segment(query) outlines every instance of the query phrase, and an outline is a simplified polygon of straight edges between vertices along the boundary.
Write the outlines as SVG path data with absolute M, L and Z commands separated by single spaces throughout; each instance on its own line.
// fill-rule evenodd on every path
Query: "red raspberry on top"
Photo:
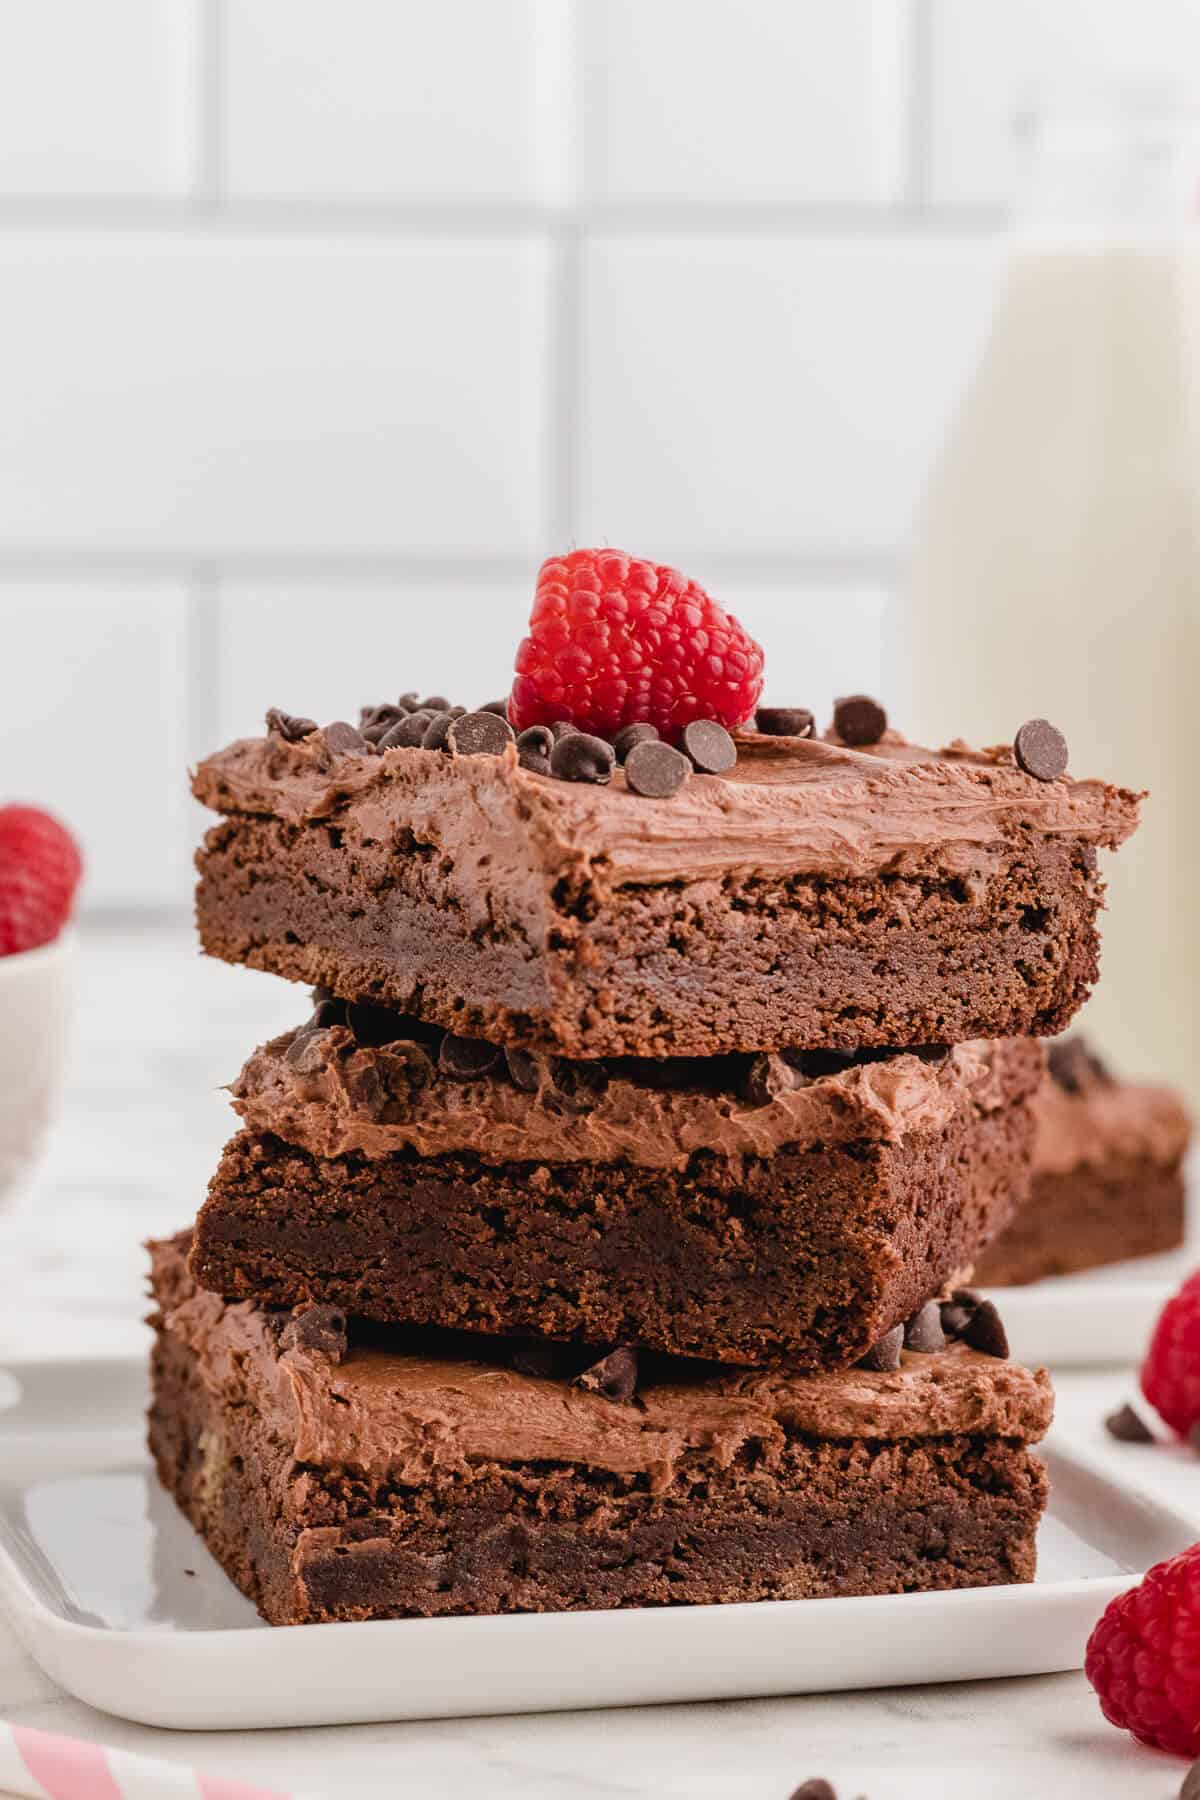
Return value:
M 762 687 L 763 651 L 739 624 L 683 573 L 610 549 L 582 549 L 546 561 L 540 570 L 529 630 L 518 651 L 508 713 L 514 729 L 566 721 L 599 737 L 610 738 L 625 724 L 648 722 L 669 742 L 693 719 L 713 719 L 732 731 L 753 715 Z
M 1166 1303 L 1155 1327 L 1141 1373 L 1142 1391 L 1166 1423 L 1184 1437 L 1200 1422 L 1200 1271 L 1188 1278 L 1176 1294 Z
M 1110 1603 L 1091 1634 L 1086 1651 L 1085 1672 L 1098 1695 L 1105 1718 L 1147 1745 L 1192 1758 L 1200 1757 L 1200 1544 L 1151 1569 L 1138 1585 Z
M 58 820 L 36 808 L 12 805 L 0 808 L 0 956 L 31 949 L 52 941 L 59 934 L 69 915 L 82 869 L 80 852 L 72 836 Z

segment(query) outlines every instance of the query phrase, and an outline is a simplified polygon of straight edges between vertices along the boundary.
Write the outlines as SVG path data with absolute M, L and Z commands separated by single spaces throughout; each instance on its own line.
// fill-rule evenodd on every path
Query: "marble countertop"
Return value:
M 157 1732 L 96 1713 L 61 1693 L 32 1663 L 0 1620 L 0 1717 L 188 1762 L 206 1770 L 316 1797 L 497 1797 L 654 1796 L 656 1800 L 785 1800 L 806 1776 L 826 1775 L 844 1800 L 929 1800 L 930 1795 L 966 1791 L 979 1800 L 1041 1800 L 1076 1792 L 1103 1800 L 1167 1800 L 1178 1793 L 1183 1765 L 1140 1749 L 1104 1723 L 1083 1676 L 1067 1675 L 792 1699 L 262 1733 L 184 1734 Z M 0 1314 L 0 1361 L 144 1352 L 142 1239 L 174 1230 L 192 1217 L 232 1122 L 219 1090 L 252 1045 L 296 1022 L 303 998 L 270 978 L 201 961 L 185 928 L 113 927 L 84 932 L 81 946 L 79 1020 L 60 1113 L 35 1180 L 0 1218 L 5 1304 Z M 1130 1387 L 1126 1373 L 1098 1370 L 1059 1378 L 1059 1413 L 1093 1434 L 1088 1448 L 1129 1472 L 1097 1423 Z M 1151 1490 L 1200 1524 L 1200 1469 L 1190 1458 L 1164 1454 Z

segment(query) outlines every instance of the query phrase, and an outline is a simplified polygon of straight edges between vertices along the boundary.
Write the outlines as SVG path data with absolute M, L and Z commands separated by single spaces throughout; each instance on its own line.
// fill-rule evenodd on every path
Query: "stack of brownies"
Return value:
M 272 711 L 267 736 L 234 743 L 196 771 L 195 794 L 220 816 L 199 856 L 198 924 L 206 952 L 316 987 L 312 1017 L 253 1053 L 231 1091 L 244 1127 L 228 1146 L 193 1231 L 153 1247 L 156 1340 L 150 1440 L 161 1477 L 233 1579 L 272 1623 L 883 1593 L 1030 1580 L 1047 1483 L 1030 1450 L 1051 1419 L 1048 1379 L 1009 1362 L 1001 1321 L 965 1273 L 1026 1196 L 1044 1035 L 1064 1028 L 1096 976 L 1097 846 L 1115 847 L 1134 829 L 1137 796 L 1064 774 L 1060 740 L 1038 721 L 1008 750 L 910 748 L 863 697 L 842 704 L 823 737 L 802 709 L 721 711 L 659 731 L 627 709 L 618 730 L 579 705 L 531 726 L 520 680 L 511 700 L 472 712 L 411 695 L 326 727 Z M 662 583 L 669 604 L 682 579 L 608 551 L 548 564 L 569 600 L 575 576 Z

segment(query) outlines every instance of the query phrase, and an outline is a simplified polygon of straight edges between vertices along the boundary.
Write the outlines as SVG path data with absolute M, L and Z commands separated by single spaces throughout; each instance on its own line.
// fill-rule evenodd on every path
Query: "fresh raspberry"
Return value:
M 46 944 L 57 936 L 69 915 L 82 868 L 81 855 L 72 836 L 58 820 L 36 808 L 12 805 L 0 809 L 0 957 Z
M 1200 1271 L 1188 1278 L 1176 1294 L 1166 1303 L 1155 1328 L 1141 1372 L 1141 1389 L 1165 1422 L 1183 1437 L 1200 1421 Z
M 1138 1585 L 1111 1602 L 1090 1635 L 1084 1669 L 1098 1696 L 1105 1718 L 1147 1745 L 1192 1758 L 1200 1757 L 1200 1548 L 1200 1543 L 1151 1569 Z
M 609 740 L 625 725 L 648 722 L 670 741 L 693 719 L 713 719 L 732 731 L 752 715 L 762 688 L 763 651 L 739 624 L 683 573 L 610 549 L 585 549 L 547 560 L 540 570 L 528 635 L 519 646 L 508 712 L 515 729 L 564 721 Z

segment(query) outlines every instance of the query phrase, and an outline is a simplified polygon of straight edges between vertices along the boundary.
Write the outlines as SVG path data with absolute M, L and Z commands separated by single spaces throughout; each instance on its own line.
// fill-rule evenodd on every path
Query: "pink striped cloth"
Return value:
M 181 1765 L 0 1722 L 0 1795 L 27 1800 L 290 1800 L 274 1791 L 208 1775 Z

